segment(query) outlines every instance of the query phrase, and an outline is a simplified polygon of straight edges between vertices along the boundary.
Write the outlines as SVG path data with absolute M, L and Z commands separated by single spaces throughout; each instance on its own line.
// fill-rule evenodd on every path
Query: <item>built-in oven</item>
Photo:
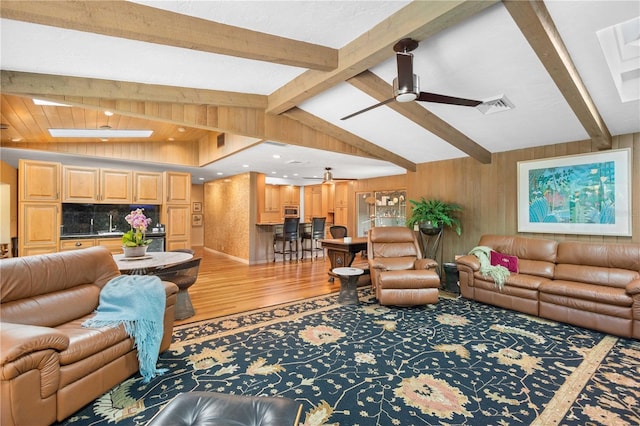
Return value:
M 295 205 L 285 205 L 283 208 L 283 214 L 284 218 L 298 218 L 299 216 L 299 206 Z

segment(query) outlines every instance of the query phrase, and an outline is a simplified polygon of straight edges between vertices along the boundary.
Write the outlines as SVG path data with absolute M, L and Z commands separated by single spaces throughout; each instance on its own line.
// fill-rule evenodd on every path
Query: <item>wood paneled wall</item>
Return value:
M 234 258 L 248 260 L 250 259 L 251 248 L 255 241 L 256 205 L 256 173 L 252 172 L 210 182 L 204 184 L 203 220 L 204 224 L 204 247 L 224 253 Z
M 156 142 L 141 141 L 137 142 L 110 142 L 48 143 L 32 143 L 28 142 L 10 143 L 3 143 L 2 147 L 22 149 L 31 149 L 41 151 L 47 151 L 68 154 L 82 155 L 116 159 L 173 164 L 188 166 L 198 166 L 198 142 L 180 142 L 176 141 Z
M 462 216 L 462 234 L 459 238 L 452 230 L 446 230 L 444 240 L 444 261 L 452 261 L 455 254 L 464 254 L 477 245 L 481 235 L 490 233 L 510 235 L 517 234 L 517 162 L 522 161 L 594 152 L 590 140 L 496 153 L 492 155 L 492 164 L 483 165 L 470 158 L 466 158 L 419 164 L 416 172 L 408 172 L 407 177 L 407 195 L 409 199 L 435 198 L 460 204 L 464 209 Z M 613 149 L 632 147 L 632 237 L 611 237 L 607 236 L 527 233 L 518 235 L 559 240 L 595 241 L 604 242 L 640 242 L 640 133 L 613 137 Z

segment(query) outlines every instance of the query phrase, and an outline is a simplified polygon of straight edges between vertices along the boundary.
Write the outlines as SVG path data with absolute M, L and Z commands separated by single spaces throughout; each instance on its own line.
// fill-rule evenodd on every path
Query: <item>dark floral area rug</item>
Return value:
M 143 425 L 178 394 L 191 391 L 212 391 L 240 395 L 286 396 L 303 403 L 304 426 L 337 425 L 529 425 L 640 424 L 640 342 L 618 338 L 462 299 L 442 298 L 438 304 L 415 308 L 380 307 L 367 290 L 361 291 L 361 304 L 357 306 L 340 306 L 333 295 L 188 325 L 175 329 L 172 348 L 160 356 L 159 367 L 170 371 L 144 385 L 139 375 L 133 376 L 61 424 L 70 425 Z

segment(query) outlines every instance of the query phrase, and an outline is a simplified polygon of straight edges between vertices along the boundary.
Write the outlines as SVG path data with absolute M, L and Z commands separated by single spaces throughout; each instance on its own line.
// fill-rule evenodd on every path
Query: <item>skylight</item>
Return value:
M 640 17 L 600 30 L 597 34 L 599 40 L 610 71 L 622 102 L 628 102 L 640 99 Z

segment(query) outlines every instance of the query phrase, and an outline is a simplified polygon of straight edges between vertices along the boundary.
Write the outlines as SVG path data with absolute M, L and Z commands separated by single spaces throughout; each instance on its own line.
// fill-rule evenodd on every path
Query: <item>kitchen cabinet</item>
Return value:
M 107 248 L 113 254 L 123 254 L 122 243 L 122 236 L 117 238 L 99 238 L 94 240 L 94 244 L 97 246 L 103 246 Z
M 73 166 L 63 166 L 63 202 L 70 203 L 91 203 L 124 204 L 132 202 L 132 172 L 125 170 L 99 169 Z
M 26 160 L 19 160 L 19 201 L 59 202 L 61 197 L 60 190 L 60 173 L 61 163 Z
M 133 203 L 158 205 L 162 204 L 163 196 L 162 173 L 133 171 Z
M 169 204 L 190 204 L 191 177 L 190 173 L 174 172 L 164 172 L 164 182 L 165 202 Z
M 169 251 L 177 249 L 191 248 L 191 202 L 190 198 L 191 182 L 191 176 L 189 173 L 171 172 L 165 172 L 163 176 L 166 199 L 165 203 L 163 204 L 162 217 L 163 222 L 166 226 L 166 233 L 165 250 Z
M 281 185 L 280 188 L 280 201 L 282 205 L 291 205 L 300 206 L 300 187 L 293 185 Z
M 60 163 L 25 160 L 19 160 L 18 185 L 19 200 L 18 211 L 18 252 L 20 256 L 57 252 L 60 232 L 61 212 L 61 202 Z
M 53 203 L 23 202 L 19 204 L 19 255 L 22 256 L 57 252 L 58 248 L 60 231 L 60 205 Z
M 333 224 L 333 211 L 329 212 L 329 203 L 330 193 L 332 189 L 330 185 L 325 185 L 322 184 L 318 185 L 304 186 L 304 197 L 305 203 L 304 210 L 305 214 L 304 218 L 305 222 L 311 222 L 313 217 L 326 217 L 326 226 L 329 226 Z
M 74 239 L 72 240 L 60 240 L 60 251 L 65 251 L 76 250 L 96 246 L 96 239 Z
M 264 211 L 270 213 L 279 213 L 281 208 L 280 193 L 280 185 L 266 184 L 265 187 L 265 206 Z

